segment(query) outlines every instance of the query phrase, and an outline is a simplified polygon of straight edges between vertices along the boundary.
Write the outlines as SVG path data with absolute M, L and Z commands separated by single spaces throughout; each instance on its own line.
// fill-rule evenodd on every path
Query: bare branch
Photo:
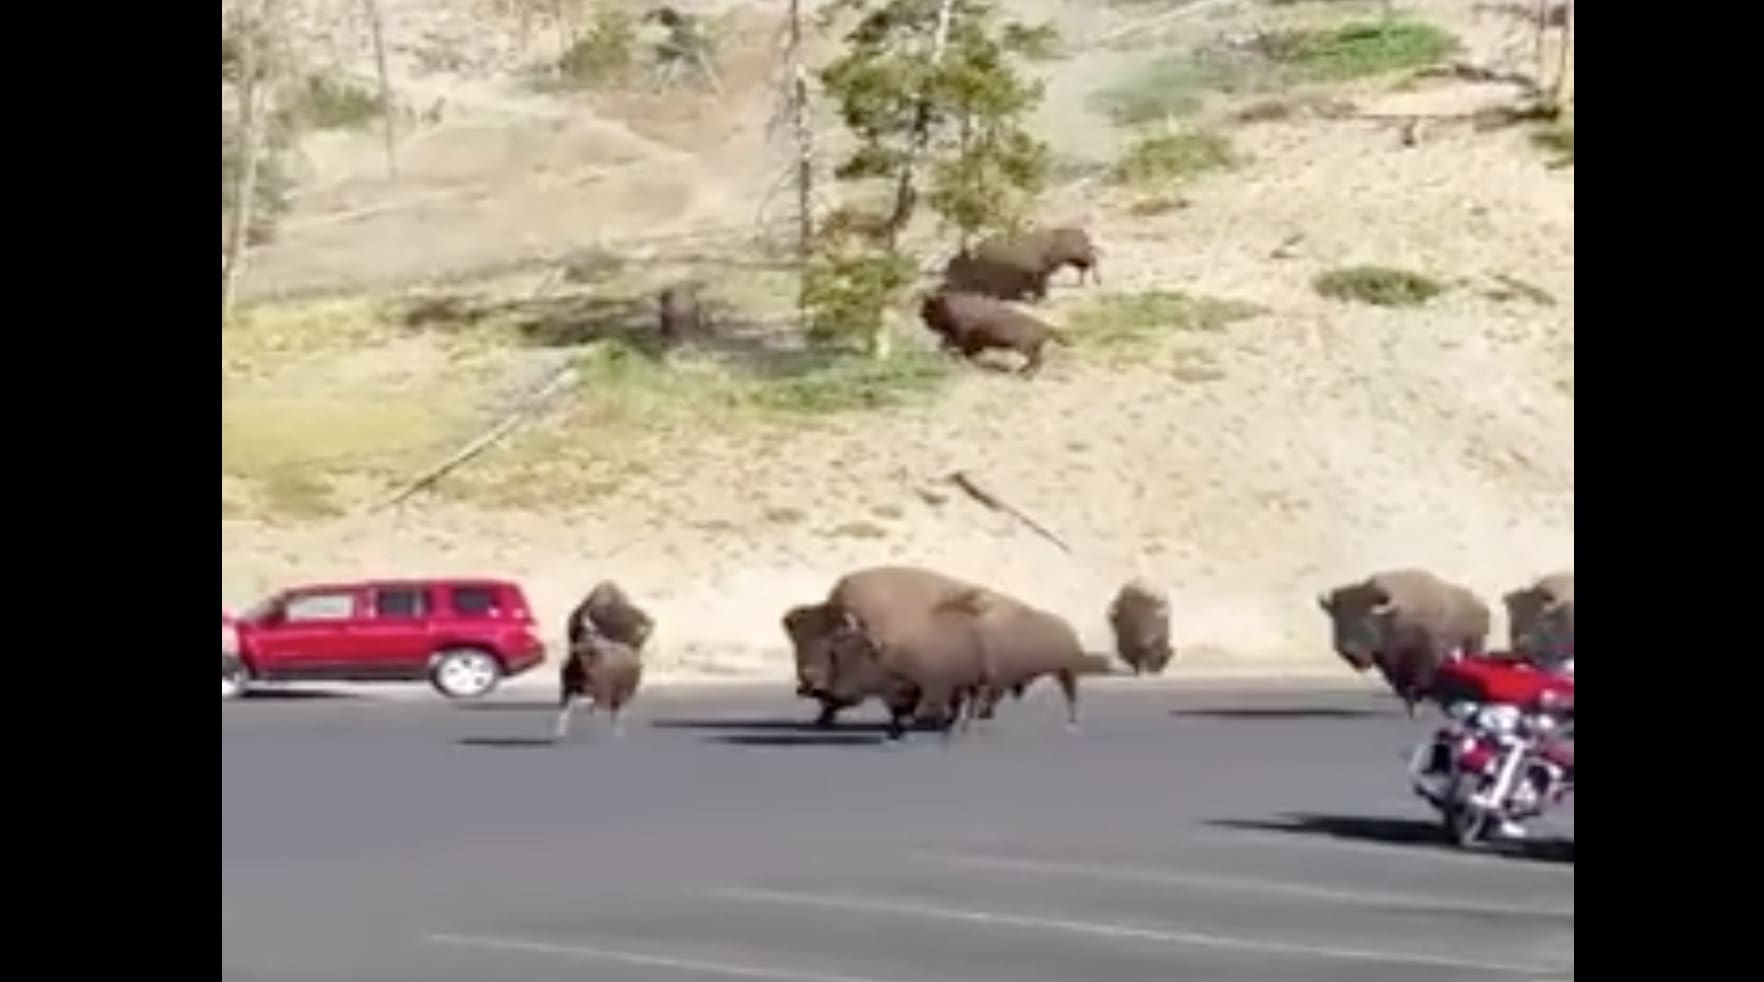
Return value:
M 396 180 L 398 176 L 397 161 L 397 143 L 395 133 L 394 95 L 387 65 L 382 14 L 378 0 L 364 0 L 369 21 L 376 63 L 384 134 L 386 159 L 389 179 Z
M 1008 514 L 1045 539 L 1067 553 L 1071 554 L 1071 549 L 1066 543 L 1031 516 L 982 487 L 966 472 L 958 470 L 948 475 L 948 480 L 985 507 Z

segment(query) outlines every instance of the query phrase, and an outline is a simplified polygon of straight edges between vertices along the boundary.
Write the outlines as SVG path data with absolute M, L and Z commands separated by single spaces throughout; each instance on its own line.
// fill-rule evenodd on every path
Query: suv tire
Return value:
M 495 690 L 503 675 L 502 667 L 496 658 L 488 652 L 478 648 L 454 648 L 440 651 L 431 662 L 429 673 L 430 683 L 440 694 L 450 699 L 474 699 L 483 697 Z
M 250 673 L 243 661 L 236 656 L 222 653 L 222 701 L 238 699 L 243 695 L 250 681 Z

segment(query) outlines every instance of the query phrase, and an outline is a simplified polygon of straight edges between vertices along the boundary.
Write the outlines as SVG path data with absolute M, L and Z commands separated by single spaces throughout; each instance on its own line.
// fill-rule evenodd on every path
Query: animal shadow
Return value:
M 1207 821 L 1207 825 L 1244 831 L 1272 832 L 1317 836 L 1335 839 L 1456 851 L 1460 849 L 1450 841 L 1438 820 L 1304 813 L 1284 813 L 1281 821 L 1227 819 Z M 1532 839 L 1523 841 L 1492 844 L 1479 849 L 1478 853 L 1509 858 L 1572 864 L 1574 860 L 1573 840 Z
M 456 741 L 456 745 L 482 748 L 507 749 L 525 749 L 557 746 L 558 741 L 549 736 L 508 736 L 504 737 L 465 737 Z
M 1172 710 L 1170 715 L 1178 717 L 1195 717 L 1221 719 L 1286 719 L 1299 720 L 1354 719 L 1393 715 L 1388 711 L 1343 707 L 1209 707 Z
M 679 718 L 655 718 L 649 725 L 662 729 L 787 732 L 822 735 L 861 733 L 884 733 L 887 724 L 874 721 L 838 723 L 830 727 L 819 727 L 809 718 L 739 717 Z
M 800 731 L 745 732 L 715 733 L 705 737 L 705 741 L 720 743 L 731 746 L 754 748 L 792 748 L 848 746 L 872 746 L 882 744 L 886 738 L 879 733 L 865 733 L 812 730 Z

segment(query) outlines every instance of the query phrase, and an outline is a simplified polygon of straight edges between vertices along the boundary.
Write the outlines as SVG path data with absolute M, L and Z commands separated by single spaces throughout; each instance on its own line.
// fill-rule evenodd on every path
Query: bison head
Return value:
M 1565 590 L 1547 579 L 1526 588 L 1510 592 L 1503 597 L 1508 619 L 1510 649 L 1531 661 L 1549 665 L 1559 664 L 1573 658 L 1574 615 L 1571 583 Z
M 1099 251 L 1088 234 L 1082 229 L 1070 227 L 1054 229 L 1045 257 L 1045 261 L 1050 272 L 1068 265 L 1079 271 L 1081 283 L 1087 274 L 1097 273 L 1099 261 Z
M 1390 595 L 1374 581 L 1365 582 L 1344 586 L 1318 597 L 1318 604 L 1331 621 L 1333 650 L 1357 671 L 1365 671 L 1373 667 L 1384 647 L 1390 620 L 1394 613 Z
M 791 608 L 783 617 L 782 623 L 793 644 L 798 678 L 798 694 L 806 696 L 834 695 L 856 689 L 861 681 L 870 645 L 861 627 L 851 615 L 823 604 Z

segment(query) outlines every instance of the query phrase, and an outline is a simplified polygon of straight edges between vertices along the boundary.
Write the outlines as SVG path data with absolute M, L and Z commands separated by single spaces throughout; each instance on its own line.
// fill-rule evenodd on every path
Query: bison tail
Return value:
M 1060 345 L 1070 347 L 1073 343 L 1070 337 L 1062 331 L 1049 327 L 1048 332 L 1050 338 Z
M 1095 654 L 1084 654 L 1081 658 L 1076 674 L 1095 675 L 1109 675 L 1116 674 L 1113 660 L 1109 655 Z

